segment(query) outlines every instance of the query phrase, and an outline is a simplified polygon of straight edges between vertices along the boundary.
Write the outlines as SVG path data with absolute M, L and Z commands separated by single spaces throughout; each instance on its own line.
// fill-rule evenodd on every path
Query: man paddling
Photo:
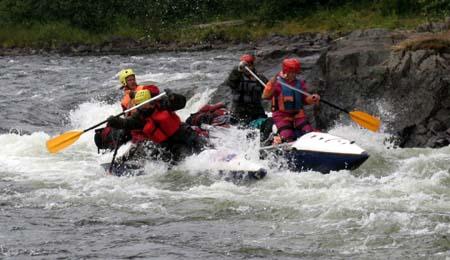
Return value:
M 186 103 L 186 98 L 182 95 L 176 94 L 166 90 L 167 98 L 154 102 L 148 103 L 137 109 L 137 112 L 126 118 L 114 117 L 109 117 L 107 121 L 109 126 L 114 128 L 127 130 L 131 131 L 132 143 L 142 143 L 146 141 L 150 141 L 155 144 L 169 151 L 173 160 L 178 161 L 184 157 L 191 154 L 200 152 L 206 144 L 205 140 L 199 136 L 187 125 L 182 123 L 175 111 L 184 108 Z M 144 89 L 136 92 L 134 99 L 135 104 L 137 105 L 151 98 L 151 94 L 149 90 Z
M 297 138 L 304 134 L 315 130 L 309 122 L 304 110 L 304 105 L 318 104 L 320 100 L 320 96 L 317 94 L 307 96 L 295 90 L 307 91 L 307 83 L 302 79 L 297 79 L 297 75 L 299 75 L 301 71 L 301 65 L 299 60 L 294 58 L 289 58 L 282 61 L 282 70 L 266 84 L 262 97 L 264 99 L 272 99 L 272 112 L 273 120 L 277 128 L 281 139 L 274 139 L 274 143 L 289 142 L 293 141 Z
M 253 76 L 246 71 L 245 67 L 247 67 L 253 71 L 262 81 L 267 82 L 267 79 L 261 74 L 257 73 L 255 66 L 255 56 L 249 54 L 245 54 L 240 57 L 240 64 L 234 68 L 229 75 L 224 84 L 228 86 L 231 90 L 232 97 L 231 112 L 232 116 L 242 124 L 246 126 L 252 121 L 262 118 L 267 118 L 261 102 L 261 97 L 264 86 L 259 83 Z

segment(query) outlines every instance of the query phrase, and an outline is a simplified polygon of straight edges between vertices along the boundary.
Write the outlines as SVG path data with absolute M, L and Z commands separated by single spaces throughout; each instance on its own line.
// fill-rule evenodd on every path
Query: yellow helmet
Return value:
M 150 99 L 151 98 L 151 94 L 149 90 L 140 90 L 138 91 L 137 91 L 134 98 L 134 102 L 136 105 L 140 104 L 145 101 Z
M 119 76 L 119 80 L 122 86 L 126 86 L 127 85 L 126 80 L 127 77 L 133 75 L 135 75 L 132 69 L 122 69 L 124 70 L 120 71 Z

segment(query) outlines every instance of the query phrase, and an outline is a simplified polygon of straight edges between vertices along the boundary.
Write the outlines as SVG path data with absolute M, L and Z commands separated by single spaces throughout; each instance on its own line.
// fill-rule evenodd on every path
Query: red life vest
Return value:
M 135 143 L 144 142 L 142 141 L 148 140 L 148 139 L 145 134 L 144 134 L 142 130 L 132 130 L 131 132 L 132 142 Z
M 161 110 L 163 111 L 156 110 L 150 117 L 146 118 L 146 123 L 142 131 L 146 138 L 151 140 L 156 143 L 161 143 L 165 141 L 171 137 L 179 128 L 181 124 L 181 121 L 177 114 L 174 112 L 166 110 Z
M 131 133 L 133 143 L 141 142 L 146 140 L 150 140 L 156 143 L 161 143 L 165 141 L 173 135 L 179 128 L 181 124 L 181 121 L 177 114 L 174 112 L 166 110 L 160 111 L 156 110 L 152 115 L 146 118 L 146 124 L 142 130 L 132 130 Z

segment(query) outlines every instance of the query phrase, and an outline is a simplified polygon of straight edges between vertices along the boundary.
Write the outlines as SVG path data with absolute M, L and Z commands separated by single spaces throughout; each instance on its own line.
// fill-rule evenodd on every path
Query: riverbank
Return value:
M 75 28 L 63 23 L 36 25 L 29 27 L 3 27 L 0 31 L 0 56 L 6 56 L 44 54 L 83 55 L 127 54 L 139 54 L 166 51 L 199 51 L 213 49 L 251 49 L 265 42 L 270 42 L 278 38 L 289 39 L 294 38 L 307 39 L 316 37 L 325 38 L 331 41 L 358 29 L 379 28 L 394 30 L 443 31 L 433 22 L 428 22 L 438 18 L 410 15 L 412 16 L 383 15 L 378 12 L 369 10 L 355 10 L 343 7 L 333 11 L 327 10 L 318 11 L 305 17 L 276 22 L 270 24 L 257 22 L 250 20 L 238 20 L 213 22 L 205 24 L 187 25 L 183 27 L 163 29 L 157 32 L 147 32 L 134 28 L 116 30 L 114 34 L 95 34 Z

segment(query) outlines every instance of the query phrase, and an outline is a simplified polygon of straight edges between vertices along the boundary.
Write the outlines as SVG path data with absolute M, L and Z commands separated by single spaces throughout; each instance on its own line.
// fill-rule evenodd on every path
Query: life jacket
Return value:
M 277 77 L 277 79 L 281 84 L 281 91 L 280 95 L 272 98 L 272 112 L 278 111 L 285 112 L 297 112 L 303 108 L 303 94 L 297 91 L 295 91 L 283 85 L 283 84 L 290 85 L 281 77 Z M 304 85 L 304 81 L 296 78 L 295 83 L 295 87 L 292 88 L 301 90 Z
M 143 132 L 142 130 L 132 130 L 131 133 L 131 137 L 132 143 L 139 143 L 145 141 L 149 139 Z
M 124 111 L 127 110 L 131 101 L 130 93 L 133 91 L 129 89 L 125 89 L 124 91 L 124 95 L 121 101 L 121 104 L 122 108 Z
M 244 106 L 248 105 L 253 106 L 260 106 L 262 92 L 263 90 L 263 86 L 253 79 L 251 79 L 246 75 L 244 74 L 237 89 L 232 90 L 232 98 L 233 102 Z
M 171 137 L 180 127 L 181 121 L 177 114 L 174 112 L 166 110 L 161 111 L 157 110 L 151 114 L 152 115 L 146 118 L 146 123 L 142 131 L 142 133 L 146 138 L 151 140 L 156 143 L 161 143 L 165 141 Z
M 152 98 L 153 97 L 159 94 L 160 92 L 157 86 L 153 85 L 149 85 L 145 86 L 139 85 L 134 90 L 126 89 L 124 91 L 124 96 L 121 101 L 121 105 L 123 110 L 126 110 L 134 106 L 133 98 L 131 98 L 131 96 L 135 96 L 133 95 L 140 90 L 149 90 L 151 94 Z

